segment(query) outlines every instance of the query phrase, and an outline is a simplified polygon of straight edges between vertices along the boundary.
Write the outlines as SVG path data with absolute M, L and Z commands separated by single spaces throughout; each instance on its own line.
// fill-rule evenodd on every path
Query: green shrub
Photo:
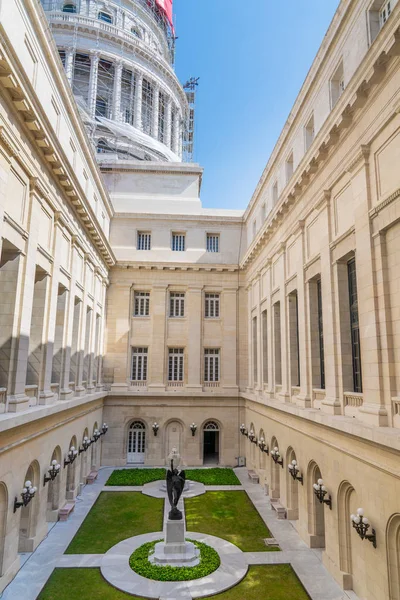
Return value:
M 159 541 L 146 543 L 134 551 L 129 560 L 130 565 L 133 571 L 145 578 L 160 581 L 185 581 L 198 579 L 206 576 L 215 571 L 220 565 L 220 559 L 218 553 L 211 547 L 203 543 L 192 540 L 186 540 L 193 542 L 200 550 L 200 562 L 197 566 L 189 567 L 159 566 L 149 562 L 149 556 L 154 552 L 154 548 L 157 543 L 164 540 L 157 540 Z
M 108 486 L 142 486 L 147 483 L 165 479 L 166 475 L 166 468 L 145 469 L 139 468 L 114 470 L 106 484 Z M 208 468 L 204 469 L 185 469 L 187 480 L 199 482 L 205 485 L 241 485 L 234 471 L 230 468 Z

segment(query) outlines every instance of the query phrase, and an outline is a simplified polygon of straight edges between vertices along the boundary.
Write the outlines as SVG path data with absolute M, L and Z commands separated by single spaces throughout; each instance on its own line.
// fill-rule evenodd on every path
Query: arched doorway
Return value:
M 394 514 L 388 522 L 386 539 L 387 541 L 387 558 L 389 582 L 389 600 L 400 600 L 400 514 Z
M 313 485 L 318 482 L 319 479 L 322 479 L 321 472 L 317 464 L 312 460 L 308 466 L 307 475 L 308 514 L 308 529 L 310 536 L 310 548 L 325 548 L 325 533 L 324 504 L 319 502 L 314 492 Z
M 339 536 L 340 568 L 342 575 L 344 589 L 352 590 L 352 575 L 353 571 L 352 560 L 352 539 L 351 532 L 352 526 L 350 517 L 353 511 L 350 506 L 350 501 L 354 507 L 357 503 L 352 496 L 356 493 L 353 487 L 349 482 L 345 481 L 340 484 L 338 491 L 338 530 Z
M 76 494 L 76 465 L 77 459 L 75 459 L 73 463 L 67 465 L 66 491 L 66 500 L 73 500 Z M 75 436 L 71 439 L 68 449 L 68 453 L 71 448 L 77 449 L 77 440 Z
M 270 497 L 273 499 L 280 499 L 280 476 L 281 466 L 274 461 L 270 452 L 271 481 Z M 275 448 L 280 449 L 276 438 L 274 436 L 271 441 L 271 451 Z
M 203 429 L 203 464 L 218 464 L 219 462 L 220 432 L 220 428 L 218 423 L 214 421 L 209 421 L 204 424 Z
M 139 464 L 143 464 L 145 461 L 145 454 L 146 432 L 145 424 L 140 421 L 134 421 L 129 428 L 128 435 L 127 458 L 127 463 Z
M 32 552 L 34 548 L 34 540 L 36 533 L 39 502 L 39 493 L 40 487 L 39 483 L 40 479 L 40 470 L 37 461 L 33 461 L 30 465 L 20 488 L 21 490 L 25 485 L 25 481 L 30 481 L 32 485 L 37 488 L 36 494 L 27 506 L 22 506 L 20 509 L 20 516 L 19 537 L 18 552 Z
M 167 424 L 165 432 L 165 458 L 171 453 L 172 448 L 176 448 L 179 454 L 182 454 L 183 446 L 183 428 L 182 424 L 178 421 L 172 421 Z
M 298 495 L 300 482 L 299 482 L 292 477 L 290 472 L 288 468 L 286 470 L 286 486 L 287 508 L 287 518 L 290 520 L 296 520 L 299 518 Z M 296 455 L 293 448 L 289 447 L 286 454 L 286 465 L 290 465 L 294 461 L 296 460 Z
M 47 484 L 48 488 L 47 493 L 47 501 L 46 522 L 56 522 L 58 519 L 58 511 L 60 507 L 60 486 L 61 470 L 54 480 L 49 481 Z M 51 459 L 50 463 L 46 469 L 45 475 L 48 475 L 47 470 L 51 467 L 54 460 L 57 461 L 57 464 L 61 464 L 61 450 L 59 446 L 54 449 Z
M 7 517 L 8 497 L 7 488 L 4 483 L 0 482 L 0 578 L 4 573 L 4 559 L 5 543 L 6 531 Z

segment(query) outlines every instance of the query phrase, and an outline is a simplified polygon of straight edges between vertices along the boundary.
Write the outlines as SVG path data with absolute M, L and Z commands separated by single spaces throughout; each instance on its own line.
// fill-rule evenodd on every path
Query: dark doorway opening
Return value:
M 203 433 L 203 464 L 219 464 L 219 428 L 216 422 L 209 422 L 204 426 Z

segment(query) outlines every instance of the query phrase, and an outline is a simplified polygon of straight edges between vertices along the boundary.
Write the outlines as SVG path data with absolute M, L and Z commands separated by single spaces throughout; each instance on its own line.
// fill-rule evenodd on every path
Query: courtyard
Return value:
M 36 551 L 29 556 L 19 574 L 3 594 L 4 600 L 22 597 L 34 600 L 74 600 L 83 597 L 106 600 L 138 599 L 142 597 L 191 599 L 198 597 L 217 598 L 223 600 L 308 600 L 338 600 L 344 596 L 322 564 L 318 555 L 306 547 L 288 521 L 279 521 L 260 485 L 250 482 L 246 469 L 198 469 L 188 470 L 190 484 L 183 494 L 187 537 L 212 551 L 219 561 L 206 573 L 207 564 L 182 569 L 185 573 L 182 581 L 173 581 L 167 572 L 179 567 L 153 567 L 144 578 L 134 573 L 131 552 L 163 538 L 163 523 L 170 505 L 162 487 L 165 469 L 122 469 L 102 468 L 94 485 L 85 486 L 68 521 L 57 523 Z M 130 544 L 128 554 L 124 556 L 125 544 Z

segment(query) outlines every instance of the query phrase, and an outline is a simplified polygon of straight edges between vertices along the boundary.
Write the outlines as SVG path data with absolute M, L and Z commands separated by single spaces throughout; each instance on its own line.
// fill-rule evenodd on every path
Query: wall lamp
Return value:
M 15 513 L 17 509 L 23 506 L 27 506 L 35 495 L 37 488 L 31 485 L 33 484 L 28 479 L 25 483 L 25 487 L 23 488 L 21 493 L 22 501 L 18 501 L 18 497 L 15 497 L 14 504 L 14 508 L 13 512 Z
M 75 460 L 78 454 L 78 450 L 76 450 L 74 446 L 71 446 L 69 451 L 67 455 L 67 459 L 64 459 L 64 468 L 68 465 L 73 463 Z
M 291 464 L 288 465 L 288 469 L 290 474 L 295 481 L 299 481 L 303 486 L 303 476 L 298 474 L 300 470 L 299 468 L 296 460 L 292 460 Z
M 356 515 L 352 514 L 350 518 L 353 526 L 362 540 L 366 539 L 372 543 L 374 548 L 378 547 L 377 546 L 376 541 L 376 531 L 372 528 L 372 534 L 367 534 L 368 529 L 370 528 L 370 524 L 368 518 L 364 517 L 364 508 L 358 508 Z
M 257 444 L 257 437 L 254 432 L 255 431 L 251 430 L 248 436 L 249 439 L 251 443 L 253 443 Z
M 260 447 L 261 452 L 265 452 L 268 456 L 269 453 L 269 449 L 268 446 L 265 442 L 265 440 L 263 436 L 262 436 L 259 441 L 258 443 L 259 449 Z
M 242 423 L 239 429 L 240 429 L 241 434 L 247 436 L 248 438 L 248 431 L 245 425 Z
M 87 451 L 92 442 L 91 441 L 86 435 L 83 439 L 82 443 L 82 447 L 79 447 L 79 452 L 77 453 L 81 454 L 83 452 Z
M 328 493 L 322 479 L 318 479 L 317 483 L 313 483 L 314 492 L 316 496 L 321 504 L 323 503 L 328 505 L 330 509 L 331 511 L 332 509 L 332 499 L 330 494 L 328 499 L 325 499 L 326 494 Z
M 152 429 L 155 437 L 157 437 L 158 432 L 159 428 L 159 424 L 156 422 L 154 422 L 152 426 Z
M 190 429 L 192 433 L 193 438 L 194 437 L 196 433 L 197 429 L 197 425 L 194 422 L 190 425 Z
M 93 437 L 92 442 L 97 442 L 101 435 L 100 431 L 96 428 L 93 433 Z
M 283 460 L 280 455 L 278 447 L 275 447 L 271 452 L 271 456 L 274 462 L 277 464 L 281 465 L 282 469 L 283 467 Z
M 51 465 L 51 466 L 48 471 L 48 477 L 45 473 L 44 477 L 44 481 L 43 486 L 45 486 L 47 482 L 52 481 L 54 480 L 60 471 L 61 467 L 61 465 L 57 463 L 57 460 L 52 460 Z
M 101 430 L 101 435 L 105 435 L 107 432 L 109 427 L 108 426 L 106 423 L 103 423 Z

